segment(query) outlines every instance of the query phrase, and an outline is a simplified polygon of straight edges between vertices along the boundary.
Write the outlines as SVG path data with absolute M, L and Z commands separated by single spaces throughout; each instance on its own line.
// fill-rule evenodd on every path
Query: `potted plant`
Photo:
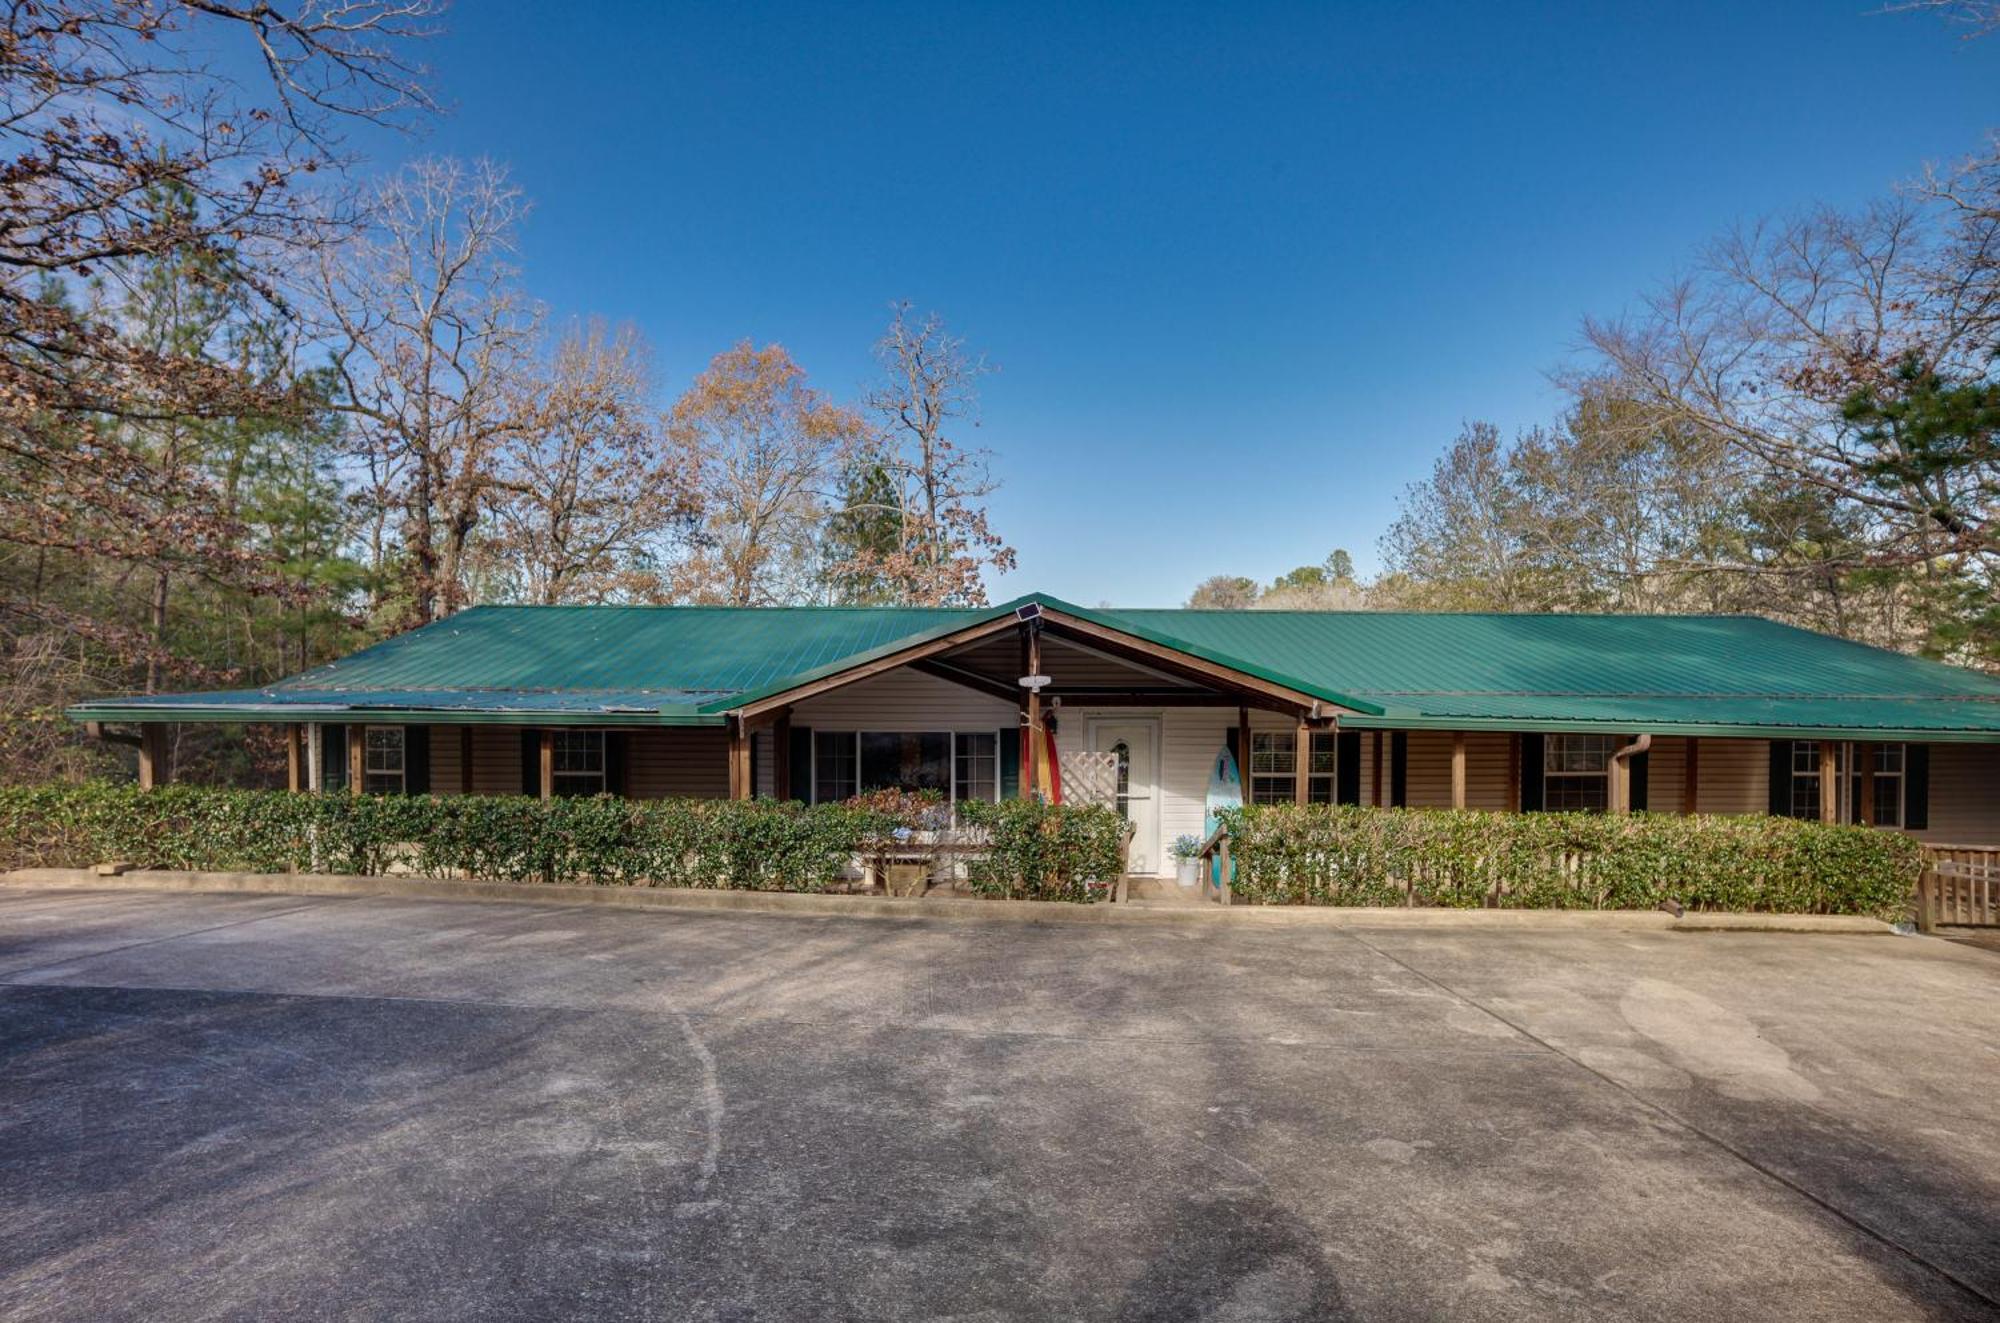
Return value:
M 1200 842 L 1194 835 L 1182 834 L 1173 842 L 1172 853 L 1176 863 L 1176 879 L 1179 886 L 1191 889 L 1198 883 L 1200 870 L 1199 859 Z

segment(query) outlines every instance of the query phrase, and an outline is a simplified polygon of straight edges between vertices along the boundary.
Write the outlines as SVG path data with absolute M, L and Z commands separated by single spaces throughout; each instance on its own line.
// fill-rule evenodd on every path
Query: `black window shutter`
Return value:
M 1634 812 L 1643 812 L 1647 810 L 1649 783 L 1649 753 L 1643 752 L 1629 757 L 1629 809 Z
M 1520 738 L 1520 807 L 1522 812 L 1539 812 L 1545 809 L 1545 771 L 1544 736 L 1539 733 L 1521 733 Z
M 810 802 L 813 773 L 813 749 L 811 728 L 796 725 L 790 728 L 789 754 L 790 798 L 800 802 Z
M 1792 782 L 1793 750 L 1792 741 L 1774 740 L 1769 742 L 1769 790 L 1768 811 L 1770 816 L 1785 817 L 1792 815 Z
M 404 793 L 412 795 L 429 794 L 431 787 L 430 727 L 420 725 L 408 725 L 403 727 L 405 770 Z
M 1021 734 L 1018 728 L 1013 731 L 1002 731 L 999 743 L 1000 783 L 999 791 L 1002 799 L 1013 799 L 1019 796 L 1020 784 Z
M 346 788 L 350 763 L 347 742 L 347 727 L 343 725 L 323 725 L 321 729 L 321 783 L 323 791 Z
M 1928 796 L 1930 776 L 1929 745 L 1912 743 L 1905 746 L 1904 799 L 1904 828 L 1912 830 L 1928 830 Z
M 605 756 L 606 790 L 608 794 L 622 798 L 629 798 L 629 749 L 630 733 L 625 731 L 608 731 L 605 735 Z
M 1392 732 L 1391 749 L 1390 803 L 1392 807 L 1405 807 L 1407 802 L 1407 777 L 1408 743 L 1407 731 Z
M 1337 733 L 1336 754 L 1336 803 L 1357 806 L 1360 802 L 1361 780 L 1361 735 L 1359 731 L 1341 731 Z
M 541 732 L 533 728 L 524 728 L 521 732 L 520 744 L 521 752 L 521 794 L 538 799 L 541 793 L 540 774 L 540 754 Z

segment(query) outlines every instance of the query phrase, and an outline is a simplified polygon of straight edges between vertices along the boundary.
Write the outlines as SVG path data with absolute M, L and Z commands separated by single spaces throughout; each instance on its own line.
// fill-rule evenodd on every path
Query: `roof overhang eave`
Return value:
M 727 723 L 725 717 L 689 708 L 642 712 L 623 710 L 502 710 L 375 707 L 366 705 L 296 704 L 181 706 L 106 703 L 75 705 L 63 714 L 74 722 L 219 724 L 375 722 L 381 724 L 626 727 L 721 727 Z
M 1384 715 L 1342 717 L 1341 726 L 1353 729 L 1559 734 L 1564 733 L 1622 735 L 1642 733 L 1712 738 L 1825 740 L 1926 743 L 2000 743 L 2000 729 L 1883 727 L 1756 723 L 1677 722 L 1648 719 L 1617 720 L 1594 717 L 1583 719 Z

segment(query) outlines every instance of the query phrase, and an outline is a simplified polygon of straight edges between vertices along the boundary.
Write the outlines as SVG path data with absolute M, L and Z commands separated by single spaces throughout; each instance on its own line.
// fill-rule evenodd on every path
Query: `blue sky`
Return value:
M 892 299 L 936 310 L 993 363 L 976 440 L 996 451 L 995 525 L 1020 549 L 1019 571 L 991 584 L 996 598 L 1035 588 L 1084 602 L 1171 606 L 1212 572 L 1271 576 L 1344 545 L 1370 570 L 1397 497 L 1469 418 L 1491 419 L 1510 435 L 1560 407 L 1545 375 L 1573 353 L 1584 313 L 1615 313 L 1722 227 L 1813 201 L 1850 203 L 1882 193 L 1929 161 L 1968 154 L 2000 120 L 2000 37 L 1965 43 L 1933 18 L 1875 15 L 1872 1 L 1704 5 L 816 4 L 539 4 L 516 0 L 459 0 L 427 54 L 452 113 L 403 149 L 504 160 L 535 203 L 522 252 L 526 283 L 557 314 L 633 320 L 653 341 L 669 398 L 716 352 L 743 338 L 785 344 L 828 393 L 856 395 Z

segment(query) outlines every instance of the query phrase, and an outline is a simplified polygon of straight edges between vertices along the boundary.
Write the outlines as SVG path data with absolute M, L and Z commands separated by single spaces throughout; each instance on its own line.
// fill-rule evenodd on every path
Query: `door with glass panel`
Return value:
M 1128 861 L 1128 872 L 1149 876 L 1159 871 L 1160 843 L 1157 752 L 1158 721 L 1121 719 L 1091 722 L 1091 746 L 1095 751 L 1112 753 L 1116 760 L 1116 809 L 1133 826 L 1134 834 Z

